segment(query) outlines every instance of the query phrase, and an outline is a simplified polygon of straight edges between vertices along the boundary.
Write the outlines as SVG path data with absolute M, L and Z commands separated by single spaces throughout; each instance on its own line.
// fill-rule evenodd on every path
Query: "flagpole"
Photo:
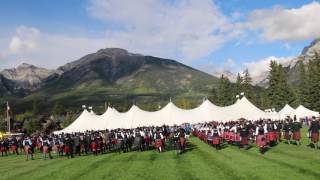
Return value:
M 10 129 L 10 124 L 9 111 L 9 105 L 7 100 L 7 122 L 8 132 L 10 135 L 11 127 Z

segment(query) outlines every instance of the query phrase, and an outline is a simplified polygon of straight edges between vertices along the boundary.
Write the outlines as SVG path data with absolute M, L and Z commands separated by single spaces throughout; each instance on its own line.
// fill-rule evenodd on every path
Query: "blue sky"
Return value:
M 320 36 L 319 26 L 316 22 L 320 15 L 320 1 L 296 0 L 227 0 L 137 0 L 48 0 L 1 0 L 0 5 L 0 69 L 12 67 L 25 62 L 54 69 L 59 66 L 102 48 L 111 47 L 118 47 L 127 49 L 133 52 L 175 59 L 182 62 L 210 73 L 224 69 L 236 72 L 246 68 L 262 71 L 266 68 L 264 61 L 271 57 L 280 61 L 286 61 L 292 57 L 296 56 L 314 39 Z

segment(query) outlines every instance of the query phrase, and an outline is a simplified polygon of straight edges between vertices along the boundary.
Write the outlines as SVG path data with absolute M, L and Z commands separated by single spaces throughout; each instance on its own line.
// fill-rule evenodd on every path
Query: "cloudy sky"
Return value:
M 206 71 L 210 73 L 220 69 L 228 69 L 235 72 L 247 67 L 254 74 L 266 69 L 270 59 L 278 59 L 284 61 L 298 55 L 304 47 L 308 45 L 312 40 L 320 36 L 320 23 L 318 23 L 320 15 L 320 2 L 304 0 L 211 0 L 56 0 L 52 1 L 46 0 L 1 0 L 0 5 L 0 69 L 16 66 L 24 62 L 49 68 L 54 68 L 79 58 L 86 54 L 94 52 L 102 48 L 113 47 L 120 47 L 136 53 L 174 59 L 189 65 Z

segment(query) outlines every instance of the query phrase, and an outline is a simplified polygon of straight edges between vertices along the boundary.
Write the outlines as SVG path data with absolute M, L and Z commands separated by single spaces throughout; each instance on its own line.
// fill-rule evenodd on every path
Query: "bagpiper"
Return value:
M 319 148 L 318 147 L 319 135 L 320 126 L 320 122 L 318 120 L 317 121 L 315 117 L 312 117 L 312 121 L 308 130 L 309 134 L 311 138 L 311 143 L 313 143 L 315 149 Z
M 300 138 L 301 140 L 301 134 L 300 130 L 302 127 L 302 123 L 297 121 L 297 119 L 295 115 L 294 118 L 294 122 L 292 124 L 292 129 L 291 127 L 293 134 L 293 140 L 294 140 L 296 145 L 301 145 Z

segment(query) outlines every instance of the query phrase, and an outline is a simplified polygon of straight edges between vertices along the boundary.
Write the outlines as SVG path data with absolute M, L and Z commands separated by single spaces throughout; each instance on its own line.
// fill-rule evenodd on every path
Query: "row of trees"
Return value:
M 294 86 L 288 82 L 288 75 L 283 66 L 275 61 L 270 61 L 270 68 L 268 76 L 268 84 L 267 88 L 253 87 L 251 84 L 252 80 L 248 71 L 249 70 L 245 70 L 242 77 L 239 73 L 235 84 L 231 83 L 228 78 L 223 75 L 220 78 L 218 88 L 213 90 L 210 100 L 221 106 L 225 106 L 233 104 L 236 100 L 236 96 L 243 92 L 249 100 L 262 109 L 274 108 L 279 111 L 285 104 L 289 104 L 295 107 L 301 104 L 313 110 L 320 111 L 320 56 L 316 53 L 308 62 L 299 61 L 298 66 L 299 67 L 298 78 Z
M 320 57 L 318 53 L 315 53 L 314 57 L 310 59 L 308 63 L 306 65 L 302 63 L 300 63 L 299 72 L 300 76 L 298 88 L 298 92 L 299 102 L 307 107 L 320 112 L 320 99 L 319 101 L 320 95 Z
M 252 84 L 251 86 L 252 80 L 249 73 L 247 69 L 243 72 L 243 76 L 241 76 L 238 72 L 236 83 L 232 84 L 226 76 L 222 75 L 221 75 L 219 83 L 218 88 L 212 91 L 212 96 L 208 98 L 216 104 L 222 106 L 227 106 L 232 104 L 236 101 L 237 97 L 236 96 L 242 94 L 240 93 L 244 93 L 246 97 L 255 103 L 257 102 L 257 95 L 254 90 Z

